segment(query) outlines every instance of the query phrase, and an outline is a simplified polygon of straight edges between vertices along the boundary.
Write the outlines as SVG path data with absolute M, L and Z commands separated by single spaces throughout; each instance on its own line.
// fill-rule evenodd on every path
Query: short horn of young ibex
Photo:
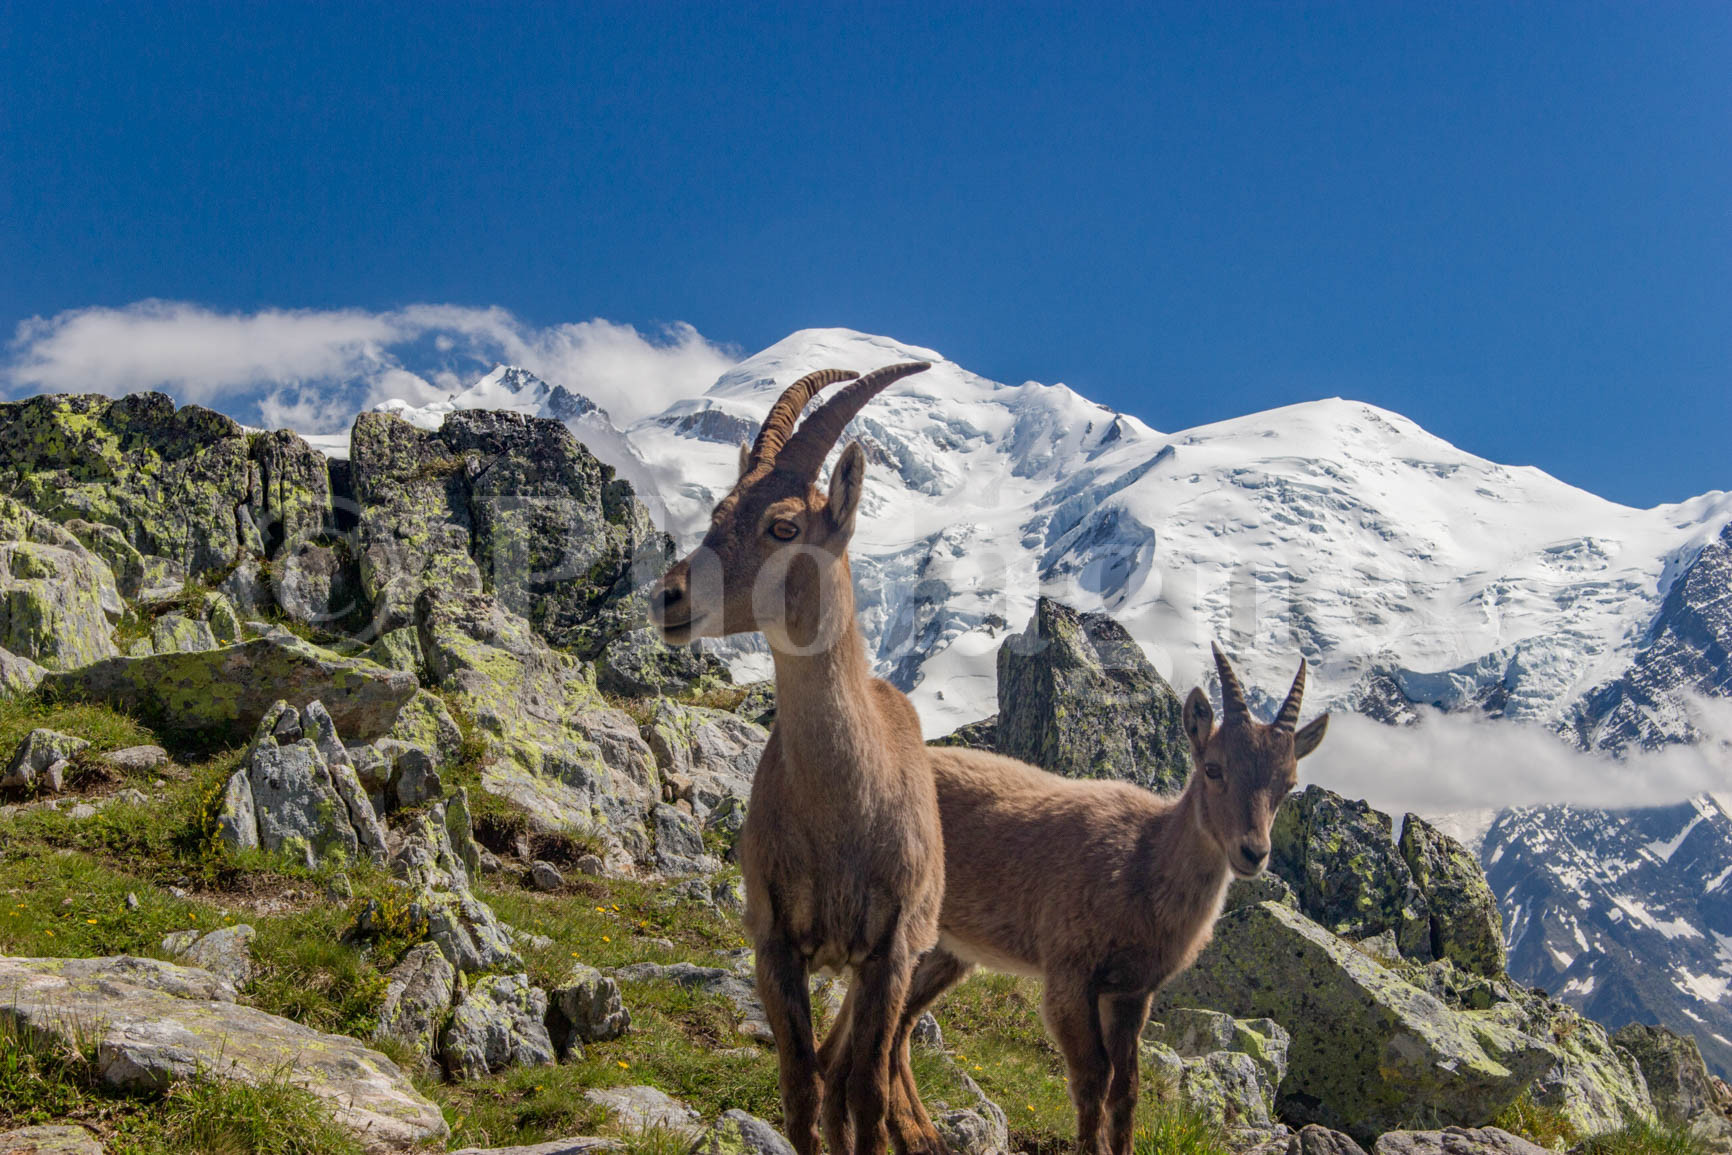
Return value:
M 799 1155 L 816 1155 L 820 1114 L 834 1152 L 879 1155 L 887 1149 L 892 1045 L 915 962 L 937 941 L 944 872 L 936 788 L 917 716 L 905 695 L 870 674 L 864 641 L 857 628 L 847 552 L 862 495 L 866 458 L 857 442 L 844 448 L 824 493 L 815 484 L 824 460 L 851 418 L 877 391 L 929 365 L 913 362 L 880 369 L 856 381 L 793 429 L 800 411 L 822 387 L 856 375 L 831 369 L 803 377 L 780 396 L 751 447 L 743 446 L 739 479 L 717 506 L 702 545 L 670 570 L 651 593 L 651 614 L 668 642 L 762 630 L 775 660 L 777 719 L 756 773 L 738 848 L 747 895 L 746 926 L 756 949 L 757 984 L 777 1045 L 786 1130 Z M 808 996 L 808 973 L 817 968 L 846 969 L 858 1011 L 851 1018 L 845 1076 L 826 1082 L 817 1057 Z
M 1012 759 L 969 749 L 932 749 L 945 843 L 946 881 L 939 945 L 919 963 L 898 1031 L 891 1126 L 898 1151 L 937 1152 L 944 1149 L 918 1097 L 908 1060 L 908 1037 L 920 1013 L 975 966 L 1044 978 L 1043 1020 L 1066 1062 L 1082 1155 L 1129 1155 L 1138 1089 L 1138 1040 L 1155 993 L 1207 945 L 1231 877 L 1252 878 L 1268 863 L 1272 817 L 1297 780 L 1297 761 L 1315 750 L 1325 734 L 1327 714 L 1296 730 L 1305 680 L 1303 662 L 1273 724 L 1255 722 L 1236 674 L 1217 646 L 1214 653 L 1222 687 L 1223 717 L 1218 726 L 1205 691 L 1193 689 L 1181 712 L 1194 766 L 1178 797 L 1161 797 L 1121 781 L 1066 779 Z

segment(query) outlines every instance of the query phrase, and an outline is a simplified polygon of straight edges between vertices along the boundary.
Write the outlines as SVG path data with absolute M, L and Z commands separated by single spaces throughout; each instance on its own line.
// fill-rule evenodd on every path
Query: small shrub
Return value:
M 1133 1142 L 1134 1155 L 1232 1155 L 1227 1138 L 1219 1124 L 1189 1106 L 1168 1102 L 1152 1112 L 1146 1108 L 1140 1113 L 1139 1123 Z
M 1492 1120 L 1493 1125 L 1543 1147 L 1554 1150 L 1566 1150 L 1579 1139 L 1579 1133 L 1566 1116 L 1556 1109 L 1538 1104 L 1530 1092 L 1524 1092 L 1522 1096 L 1509 1105 Z
M 1683 1126 L 1665 1126 L 1637 1120 L 1618 1130 L 1590 1137 L 1573 1150 L 1579 1155 L 1707 1155 L 1706 1148 Z

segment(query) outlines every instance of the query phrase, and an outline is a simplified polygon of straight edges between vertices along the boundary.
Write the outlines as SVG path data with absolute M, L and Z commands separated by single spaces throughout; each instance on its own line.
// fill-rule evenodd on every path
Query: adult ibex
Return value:
M 780 396 L 750 448 L 742 447 L 740 478 L 715 510 L 702 545 L 667 573 L 651 594 L 651 614 L 668 642 L 762 630 L 774 659 L 778 716 L 756 773 L 738 847 L 747 896 L 746 927 L 755 945 L 757 983 L 778 1048 L 785 1127 L 799 1155 L 816 1155 L 820 1103 L 827 1093 L 833 1108 L 823 1116 L 833 1150 L 878 1155 L 885 1151 L 892 1044 L 915 963 L 937 941 L 945 862 L 933 774 L 915 711 L 904 695 L 869 673 L 864 641 L 857 629 L 847 549 L 861 500 L 866 458 L 857 442 L 845 447 L 824 494 L 815 486 L 821 464 L 851 418 L 884 386 L 930 366 L 910 363 L 883 368 L 855 381 L 793 430 L 796 417 L 820 388 L 857 375 L 833 369 L 804 376 Z M 817 1058 L 808 995 L 808 972 L 816 968 L 848 970 L 853 1007 L 845 1076 L 826 1087 Z M 853 1116 L 851 1144 L 843 1121 Z
M 1326 732 L 1327 714 L 1296 730 L 1307 669 L 1303 662 L 1273 724 L 1255 722 L 1235 672 L 1217 646 L 1214 655 L 1222 686 L 1223 718 L 1218 727 L 1206 692 L 1193 688 L 1181 713 L 1194 768 L 1177 798 L 1163 798 L 1123 782 L 1066 779 L 1010 758 L 968 749 L 932 748 L 945 843 L 946 881 L 939 946 L 924 957 L 916 972 L 895 1042 L 891 1127 L 898 1151 L 930 1153 L 944 1149 L 919 1099 L 908 1060 L 908 1037 L 920 1013 L 975 966 L 1044 979 L 1043 1020 L 1066 1062 L 1081 1155 L 1102 1151 L 1103 1121 L 1109 1155 L 1129 1155 L 1138 1089 L 1138 1040 L 1156 990 L 1191 963 L 1209 940 L 1231 877 L 1254 878 L 1268 861 L 1273 814 L 1297 781 L 1296 761 L 1315 750 Z

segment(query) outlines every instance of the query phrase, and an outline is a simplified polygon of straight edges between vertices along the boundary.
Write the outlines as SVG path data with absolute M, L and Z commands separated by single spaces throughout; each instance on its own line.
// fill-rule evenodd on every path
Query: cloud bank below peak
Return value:
M 42 392 L 98 392 L 113 395 L 159 389 L 182 403 L 200 403 L 262 425 L 325 433 L 344 428 L 356 412 L 395 398 L 420 406 L 465 388 L 495 363 L 509 362 L 590 398 L 623 424 L 703 391 L 739 359 L 736 351 L 706 339 L 687 323 L 671 323 L 647 334 L 630 325 L 599 319 L 541 327 L 530 325 L 503 308 L 420 303 L 391 311 L 280 309 L 222 313 L 190 302 L 147 300 L 118 308 L 90 307 L 19 323 L 0 376 L 11 396 Z

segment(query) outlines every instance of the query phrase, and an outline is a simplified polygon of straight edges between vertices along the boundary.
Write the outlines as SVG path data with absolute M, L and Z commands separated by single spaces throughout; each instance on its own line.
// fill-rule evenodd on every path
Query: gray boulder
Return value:
M 444 1139 L 448 1131 L 440 1112 L 389 1059 L 347 1036 L 325 1034 L 235 1002 L 234 985 L 203 970 L 123 956 L 92 959 L 0 958 L 0 988 L 8 993 L 0 1008 L 0 1018 L 82 1048 L 94 1045 L 96 1074 L 109 1085 L 128 1090 L 157 1091 L 192 1076 L 263 1084 L 285 1078 L 328 1103 L 336 1123 L 352 1131 L 370 1152 L 405 1151 Z
M 91 552 L 68 531 L 33 512 L 11 498 L 0 496 L 0 648 L 49 670 L 69 670 L 115 654 L 110 628 L 122 613 L 123 603 L 108 565 Z
M 1369 1139 L 1420 1113 L 1446 1124 L 1476 1125 L 1495 1115 L 1555 1061 L 1555 1055 L 1537 1040 L 1486 1015 L 1451 1009 L 1289 908 L 1270 901 L 1226 914 L 1217 923 L 1214 939 L 1190 970 L 1179 976 L 1160 997 L 1164 1007 L 1203 1007 L 1245 1018 L 1271 1018 L 1291 1032 L 1288 1073 L 1281 1086 L 1284 1117 L 1318 1122 Z
M 617 981 L 582 963 L 573 963 L 561 985 L 548 992 L 549 1007 L 547 1021 L 550 1035 L 561 1058 L 580 1048 L 580 1044 L 612 1040 L 630 1029 L 631 1017 L 623 1002 Z
M 934 1127 L 955 1155 L 1003 1155 L 1010 1150 L 1008 1121 L 1002 1108 L 991 1100 L 967 1073 L 959 1069 L 952 1070 L 963 1086 L 968 1099 L 967 1105 L 943 1108 L 932 1116 Z
M 1493 978 L 1503 975 L 1506 961 L 1501 914 L 1478 859 L 1460 844 L 1410 812 L 1405 816 L 1398 846 L 1428 909 L 1432 957 L 1449 960 L 1460 969 Z
M 1550 1155 L 1547 1149 L 1495 1127 L 1473 1129 L 1454 1127 L 1436 1131 L 1411 1131 L 1391 1132 L 1379 1137 L 1373 1148 L 1373 1155 Z
M 690 1155 L 794 1155 L 794 1148 L 783 1135 L 768 1123 L 738 1109 L 727 1110 L 706 1130 L 693 1147 Z
M 768 730 L 736 714 L 658 699 L 651 721 L 643 727 L 643 734 L 661 770 L 665 782 L 679 780 L 685 785 L 680 795 L 692 806 L 695 814 L 705 821 L 727 802 L 743 808 L 750 794 L 752 780 L 768 739 Z M 663 801 L 673 802 L 680 799 L 667 797 L 665 791 Z
M 649 698 L 685 692 L 701 686 L 727 683 L 730 679 L 725 665 L 719 659 L 692 646 L 671 647 L 662 642 L 657 631 L 644 627 L 626 632 L 608 642 L 596 660 L 597 684 L 604 691 L 622 696 Z
M 441 1034 L 441 1054 L 447 1071 L 454 1080 L 476 1079 L 509 1067 L 543 1065 L 555 1062 L 554 1048 L 544 1025 L 547 1009 L 546 993 L 530 985 L 526 974 L 487 975 L 473 981 L 460 999 L 450 1021 Z
M 104 1155 L 103 1146 L 91 1132 L 82 1126 L 68 1125 L 45 1125 L 27 1127 L 0 1133 L 0 1155 Z
M 437 944 L 421 943 L 410 949 L 392 970 L 373 1036 L 375 1041 L 390 1039 L 413 1050 L 425 1065 L 433 1065 L 441 1025 L 454 1000 L 457 984 L 457 972 Z
M 90 746 L 84 739 L 46 729 L 35 729 L 28 733 L 15 749 L 4 773 L 0 775 L 0 789 L 26 789 L 32 786 L 52 768 L 67 761 Z M 59 786 L 50 786 L 55 791 Z
M 1180 723 L 1181 701 L 1124 628 L 1105 614 L 1082 613 L 1042 596 L 1024 633 L 1008 639 L 997 654 L 998 713 L 994 734 L 997 751 L 1070 777 L 1110 777 L 1135 782 L 1160 792 L 1178 792 L 1190 772 L 1189 747 Z
M 703 1132 L 700 1117 L 695 1110 L 654 1087 L 639 1085 L 585 1091 L 587 1101 L 607 1109 L 616 1126 L 625 1131 L 639 1133 L 653 1129 L 660 1129 L 684 1136 L 695 1143 Z
M 393 831 L 390 864 L 395 876 L 404 880 L 428 924 L 428 936 L 459 971 L 466 973 L 523 965 L 508 930 L 488 905 L 473 895 L 470 879 L 479 867 L 479 848 L 475 845 L 464 792 L 460 791 L 452 799 L 430 806 L 402 830 Z
M 218 814 L 219 834 L 235 849 L 257 847 L 298 857 L 310 867 L 323 858 L 364 855 L 383 862 L 385 851 L 384 833 L 326 710 L 316 700 L 300 712 L 281 700 L 261 719 L 244 765 L 229 781 Z
M 255 936 L 254 928 L 246 924 L 237 924 L 204 933 L 193 931 L 178 932 L 164 940 L 163 947 L 181 963 L 201 968 L 226 980 L 238 990 L 246 986 L 255 971 L 249 944 Z
M 1275 815 L 1269 869 L 1293 887 L 1301 912 L 1328 930 L 1351 939 L 1366 939 L 1392 930 L 1402 955 L 1422 962 L 1432 959 L 1430 910 L 1394 840 L 1391 818 L 1361 801 L 1353 801 L 1313 784 L 1286 800 Z
M 1732 1151 L 1732 1122 L 1726 1115 L 1727 1101 L 1708 1070 L 1695 1040 L 1657 1025 L 1629 1024 L 1612 1034 L 1611 1041 L 1632 1056 L 1641 1069 L 1656 1113 L 1666 1124 L 1687 1126 L 1708 1151 Z
M 167 753 L 162 747 L 153 745 L 141 745 L 112 751 L 102 755 L 103 760 L 116 769 L 124 773 L 142 774 L 154 771 L 169 761 Z
M 693 816 L 673 806 L 658 803 L 653 810 L 655 837 L 654 861 L 657 870 L 668 875 L 712 873 L 720 869 L 720 862 L 707 853 L 699 826 Z

